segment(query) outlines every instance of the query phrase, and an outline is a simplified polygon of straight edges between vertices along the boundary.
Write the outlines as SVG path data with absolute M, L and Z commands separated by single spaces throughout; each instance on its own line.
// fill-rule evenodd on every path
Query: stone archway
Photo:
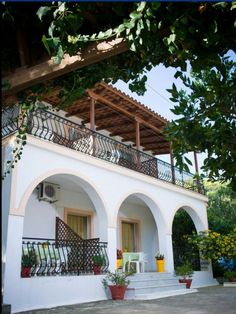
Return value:
M 67 215 L 74 216 L 78 215 L 87 219 L 86 226 L 88 229 L 86 233 L 86 238 L 91 238 L 98 237 L 107 242 L 107 216 L 100 197 L 93 187 L 87 182 L 79 177 L 69 174 L 56 174 L 45 178 L 42 182 L 49 182 L 51 185 L 59 187 L 59 198 L 57 202 L 53 203 L 45 201 L 39 201 L 37 189 L 40 185 L 37 185 L 33 190 L 25 206 L 24 225 L 24 236 L 34 236 L 39 237 L 43 225 L 44 237 L 52 238 L 55 234 L 54 225 L 55 217 L 59 217 L 67 223 Z M 44 217 L 48 217 L 45 221 Z
M 165 239 L 163 239 L 164 230 L 166 225 L 164 219 L 160 210 L 156 203 L 148 196 L 143 193 L 138 192 L 127 194 L 120 203 L 117 215 L 117 240 L 118 248 L 124 251 L 135 252 L 142 251 L 146 257 L 146 271 L 156 271 L 155 256 L 158 250 L 163 250 L 159 248 L 164 246 Z
M 187 238 L 189 236 L 194 232 L 204 229 L 203 224 L 200 218 L 197 214 L 191 207 L 187 206 L 181 206 L 175 213 L 172 224 L 172 238 L 173 248 L 174 266 L 175 268 L 187 262 L 191 263 L 192 266 L 195 271 L 200 271 L 200 257 L 198 251 L 193 249 L 191 245 L 188 243 Z

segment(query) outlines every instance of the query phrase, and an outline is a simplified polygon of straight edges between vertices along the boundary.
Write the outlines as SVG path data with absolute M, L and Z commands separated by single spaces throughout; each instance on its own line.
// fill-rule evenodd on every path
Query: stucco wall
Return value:
M 64 290 L 71 281 L 73 288 L 82 283 L 82 279 L 75 280 L 71 278 L 56 278 L 56 280 L 44 278 L 43 284 L 39 278 L 27 279 L 20 279 L 21 246 L 22 236 L 28 233 L 39 235 L 39 229 L 30 226 L 32 219 L 39 224 L 44 224 L 45 231 L 50 237 L 55 235 L 51 228 L 52 222 L 55 218 L 56 210 L 49 203 L 42 209 L 41 204 L 36 199 L 36 195 L 31 196 L 37 185 L 42 181 L 50 177 L 55 177 L 59 174 L 66 174 L 87 193 L 90 202 L 84 203 L 80 206 L 96 209 L 96 228 L 101 240 L 108 242 L 108 253 L 110 261 L 110 269 L 115 269 L 117 241 L 117 216 L 119 212 L 143 220 L 143 228 L 148 228 L 150 232 L 143 232 L 143 249 L 149 246 L 153 248 L 153 257 L 156 252 L 155 244 L 166 258 L 166 271 L 173 271 L 173 257 L 171 237 L 172 229 L 172 222 L 176 211 L 183 206 L 188 210 L 198 230 L 203 230 L 208 228 L 206 210 L 206 197 L 173 185 L 98 159 L 66 148 L 61 146 L 30 137 L 26 146 L 21 160 L 13 174 L 14 189 L 11 189 L 11 201 L 6 255 L 7 259 L 5 281 L 4 302 L 12 304 L 13 310 L 23 310 L 36 299 L 39 305 L 41 290 L 48 281 L 50 290 L 45 290 L 41 303 L 42 306 L 56 305 L 54 295 L 59 294 L 58 302 L 65 304 L 76 302 L 85 302 L 83 298 L 74 290 L 71 298 L 72 289 Z M 78 194 L 62 192 L 63 200 L 58 206 L 58 212 L 61 216 L 63 206 L 74 207 L 80 200 Z M 145 209 L 148 208 L 147 214 L 143 215 L 143 208 L 135 206 L 124 209 L 124 202 L 131 194 L 145 202 Z M 84 290 L 88 302 L 95 299 L 94 292 L 86 283 Z M 98 298 L 103 299 L 102 289 L 98 294 Z M 158 230 L 157 237 L 153 236 L 156 226 Z M 41 215 L 42 211 L 47 218 L 45 222 Z M 63 296 L 59 293 L 60 288 L 65 292 Z M 53 292 L 52 300 L 47 296 Z M 97 278 L 92 278 L 93 282 L 97 282 Z M 33 219 L 30 214 L 36 215 Z

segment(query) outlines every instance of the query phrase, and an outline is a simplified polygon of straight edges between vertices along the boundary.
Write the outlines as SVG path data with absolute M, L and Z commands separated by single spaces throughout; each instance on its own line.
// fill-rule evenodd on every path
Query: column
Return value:
M 113 272 L 116 270 L 116 259 L 117 239 L 117 228 L 113 227 L 108 227 L 108 243 L 107 252 L 109 260 L 109 269 L 112 273 Z
M 90 129 L 93 131 L 95 131 L 95 101 L 92 97 L 91 99 L 90 108 Z

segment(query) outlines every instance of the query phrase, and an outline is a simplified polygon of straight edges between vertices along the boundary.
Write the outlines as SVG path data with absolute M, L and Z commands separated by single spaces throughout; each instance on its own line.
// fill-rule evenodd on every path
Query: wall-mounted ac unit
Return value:
M 38 197 L 39 201 L 46 201 L 52 203 L 53 203 L 59 200 L 60 185 L 54 184 L 47 182 L 43 182 L 41 183 L 40 183 L 38 191 Z

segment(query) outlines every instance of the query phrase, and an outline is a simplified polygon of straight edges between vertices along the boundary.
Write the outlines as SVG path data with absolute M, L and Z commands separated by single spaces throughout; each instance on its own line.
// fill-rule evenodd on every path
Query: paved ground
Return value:
M 169 297 L 155 300 L 137 301 L 130 300 L 118 301 L 111 301 L 113 300 L 86 303 L 60 307 L 48 309 L 42 309 L 33 311 L 21 312 L 19 313 L 38 314 L 86 314 L 137 314 L 177 314 L 236 314 L 236 288 L 225 287 L 221 286 L 217 286 L 198 289 L 198 292 L 189 294 Z

